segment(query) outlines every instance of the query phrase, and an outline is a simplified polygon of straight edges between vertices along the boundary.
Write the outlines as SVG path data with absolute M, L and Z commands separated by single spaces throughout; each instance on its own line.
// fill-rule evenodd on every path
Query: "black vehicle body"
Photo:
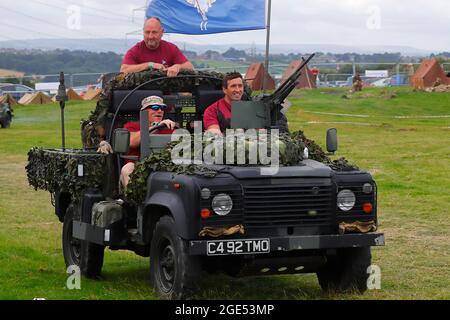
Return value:
M 260 167 L 215 165 L 215 170 L 220 173 L 213 178 L 197 175 L 168 172 L 152 172 L 147 180 L 147 192 L 143 202 L 135 204 L 121 202 L 122 217 L 102 226 L 93 224 L 93 207 L 102 201 L 113 202 L 122 197 L 118 185 L 118 179 L 124 159 L 123 152 L 98 156 L 105 158 L 106 174 L 101 188 L 86 188 L 79 198 L 63 189 L 54 193 L 56 215 L 65 225 L 65 237 L 72 241 L 65 248 L 66 264 L 77 263 L 85 275 L 98 276 L 103 263 L 103 250 L 106 246 L 113 250 L 130 250 L 141 256 L 150 256 L 153 282 L 160 296 L 169 299 L 185 297 L 200 270 L 212 272 L 223 271 L 231 275 L 257 275 L 307 273 L 316 272 L 322 287 L 346 290 L 353 288 L 364 291 L 368 274 L 366 269 L 370 264 L 370 247 L 384 245 L 384 234 L 373 232 L 343 234 L 339 232 L 339 223 L 377 221 L 377 186 L 371 175 L 363 171 L 338 172 L 319 162 L 307 159 L 300 166 L 280 167 L 277 173 L 270 176 L 262 175 Z M 111 144 L 114 131 L 127 121 L 138 118 L 140 101 L 148 95 L 161 95 L 168 101 L 173 98 L 186 99 L 175 92 L 158 92 L 144 85 L 132 89 L 114 92 L 109 112 L 111 121 L 108 128 Z M 220 86 L 220 78 L 216 87 L 203 86 L 200 79 L 198 91 L 192 93 L 192 104 L 197 112 L 181 115 L 178 108 L 168 116 L 184 124 L 193 119 L 199 120 L 206 107 L 223 96 Z M 224 216 L 215 214 L 210 201 L 218 194 L 230 195 L 233 205 L 231 212 Z M 351 190 L 356 196 L 356 202 L 351 210 L 344 212 L 337 207 L 337 194 L 344 189 Z M 150 153 L 152 139 L 171 141 L 167 138 L 151 134 L 142 129 L 149 127 L 141 116 L 141 136 L 149 136 L 141 141 L 141 158 Z M 221 230 L 241 225 L 241 230 L 228 235 L 201 235 L 203 230 Z M 363 203 L 369 203 L 374 207 L 370 213 L 363 212 Z M 212 213 L 207 219 L 201 216 L 202 209 L 207 209 Z M 267 98 L 259 101 L 267 105 Z M 209 195 L 201 192 L 209 189 Z M 370 184 L 370 193 L 365 189 Z
M 12 120 L 13 114 L 13 112 L 9 104 L 5 103 L 0 103 L 0 127 L 3 128 L 9 128 Z

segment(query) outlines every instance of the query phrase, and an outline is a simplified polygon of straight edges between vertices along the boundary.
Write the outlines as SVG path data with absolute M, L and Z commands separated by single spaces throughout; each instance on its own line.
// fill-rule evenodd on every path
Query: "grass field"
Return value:
M 362 295 L 323 294 L 314 275 L 264 277 L 233 279 L 223 276 L 206 278 L 204 290 L 196 297 L 202 299 L 450 299 L 450 94 L 419 93 L 407 88 L 397 89 L 370 89 L 356 95 L 349 95 L 342 89 L 320 89 L 313 91 L 295 91 L 290 98 L 292 105 L 288 113 L 291 130 L 302 130 L 311 138 L 324 145 L 326 128 L 337 127 L 339 137 L 339 157 L 343 156 L 373 174 L 378 184 L 378 195 L 380 230 L 386 237 L 386 246 L 373 249 L 373 263 L 382 268 L 381 289 L 369 291 Z M 61 245 L 61 225 L 54 214 L 49 193 L 35 190 L 28 186 L 25 170 L 27 151 L 33 146 L 60 147 L 59 107 L 54 105 L 16 107 L 11 129 L 0 129 L 0 299 L 32 299 L 36 297 L 51 299 L 157 299 L 148 282 L 148 259 L 136 256 L 132 253 L 106 251 L 102 281 L 82 279 L 81 290 L 68 290 Z M 67 146 L 80 147 L 79 119 L 87 117 L 94 106 L 93 102 L 69 103 L 66 107 Z

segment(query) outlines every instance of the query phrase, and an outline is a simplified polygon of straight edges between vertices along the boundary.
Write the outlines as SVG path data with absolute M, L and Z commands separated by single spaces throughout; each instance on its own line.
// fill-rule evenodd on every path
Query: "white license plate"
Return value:
M 270 253 L 270 239 L 243 239 L 241 240 L 221 240 L 207 241 L 207 255 L 211 256 L 214 255 L 230 255 L 245 254 Z

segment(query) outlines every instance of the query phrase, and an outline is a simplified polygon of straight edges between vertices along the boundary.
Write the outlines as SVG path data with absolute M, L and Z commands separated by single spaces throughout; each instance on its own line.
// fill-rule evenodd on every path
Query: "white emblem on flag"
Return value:
M 209 10 L 212 6 L 215 1 L 216 3 L 216 0 L 185 0 L 187 3 L 195 7 L 200 15 L 201 15 L 202 21 L 200 24 L 200 28 L 202 31 L 207 30 L 208 19 L 207 14 Z

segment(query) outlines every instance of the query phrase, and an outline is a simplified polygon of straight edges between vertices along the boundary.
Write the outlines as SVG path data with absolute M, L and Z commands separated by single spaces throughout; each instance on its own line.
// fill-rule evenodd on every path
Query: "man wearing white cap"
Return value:
M 141 106 L 142 104 L 141 110 L 145 110 L 148 112 L 149 130 L 154 127 L 163 124 L 165 124 L 167 128 L 157 130 L 152 132 L 154 134 L 171 134 L 175 128 L 176 123 L 168 119 L 163 120 L 164 112 L 167 108 L 167 107 L 162 98 L 158 96 L 151 96 L 142 100 Z M 123 126 L 130 131 L 130 147 L 128 155 L 131 156 L 140 156 L 140 140 L 141 142 L 140 126 L 140 122 L 128 122 Z M 125 190 L 128 184 L 130 175 L 133 171 L 135 166 L 135 161 L 131 160 L 127 160 L 121 171 L 120 180 L 122 186 Z

